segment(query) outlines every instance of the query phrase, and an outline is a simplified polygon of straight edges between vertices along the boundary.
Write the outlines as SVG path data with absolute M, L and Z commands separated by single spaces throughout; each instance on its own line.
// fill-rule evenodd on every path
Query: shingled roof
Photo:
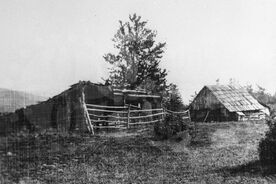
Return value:
M 228 85 L 208 85 L 210 86 L 206 86 L 216 97 L 230 112 L 247 111 L 257 110 L 264 109 L 264 107 L 254 98 L 249 94 L 247 90 L 241 87 L 232 86 Z

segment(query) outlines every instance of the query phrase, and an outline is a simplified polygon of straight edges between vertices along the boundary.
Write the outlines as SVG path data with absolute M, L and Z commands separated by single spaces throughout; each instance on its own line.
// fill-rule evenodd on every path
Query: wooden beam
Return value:
M 126 109 L 129 107 L 127 106 L 107 106 L 92 104 L 85 104 L 89 107 L 95 107 L 102 108 L 106 108 L 109 109 L 107 108 L 112 109 Z
M 95 109 L 87 108 L 88 111 L 91 111 L 104 112 L 117 113 L 122 114 L 126 114 L 129 112 L 125 111 L 117 111 L 107 110 L 101 109 L 97 109 L 93 108 Z
M 127 123 L 127 127 L 129 130 L 130 117 L 130 105 L 128 106 L 128 110 Z
M 137 110 L 130 110 L 130 113 L 137 112 L 143 112 L 156 111 L 163 111 L 163 109 L 161 108 L 159 109 L 151 109 Z
M 203 122 L 205 122 L 207 119 L 210 111 L 207 111 L 206 115 Z
M 89 116 L 91 116 L 99 118 L 108 118 L 121 119 L 127 119 L 127 117 L 116 116 L 108 115 L 98 115 L 89 113 Z
M 148 124 L 155 123 L 161 121 L 161 119 L 157 119 L 159 120 L 156 120 L 144 122 L 130 123 L 128 124 L 133 125 L 139 125 Z
M 85 99 L 84 88 L 82 91 L 82 103 L 84 111 L 84 114 L 86 118 L 84 119 L 86 119 L 86 123 L 87 123 L 89 128 L 90 128 L 91 133 L 94 135 L 94 130 L 93 125 L 89 116 L 88 110 L 86 105 L 85 103 Z

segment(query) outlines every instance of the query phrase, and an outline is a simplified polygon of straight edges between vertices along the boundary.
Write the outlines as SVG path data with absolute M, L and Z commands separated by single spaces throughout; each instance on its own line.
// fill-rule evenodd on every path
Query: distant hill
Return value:
M 17 109 L 30 105 L 38 103 L 38 102 L 46 100 L 46 97 L 43 97 L 19 91 L 12 90 L 8 89 L 0 88 L 0 113 L 13 112 Z

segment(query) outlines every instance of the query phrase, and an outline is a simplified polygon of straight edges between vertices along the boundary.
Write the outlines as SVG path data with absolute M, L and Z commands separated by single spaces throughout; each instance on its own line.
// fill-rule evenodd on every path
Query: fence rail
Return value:
M 90 104 L 85 104 L 85 107 L 87 115 L 88 116 L 92 126 L 92 129 L 97 128 L 114 128 L 125 129 L 130 128 L 137 125 L 142 125 L 153 124 L 164 120 L 165 115 L 172 114 L 182 115 L 184 119 L 190 119 L 189 111 L 177 112 L 167 110 L 163 108 L 149 109 L 138 109 L 137 107 L 130 104 L 127 106 L 109 106 Z M 130 109 L 135 107 L 135 110 Z
M 90 104 L 86 104 L 88 108 L 89 107 L 99 108 L 112 109 L 126 109 L 129 107 L 127 106 L 106 106 L 100 105 Z
M 127 111 L 116 111 L 110 110 L 98 109 L 94 108 L 94 109 L 87 108 L 88 111 L 92 111 L 105 112 L 117 113 L 121 114 L 128 113 Z

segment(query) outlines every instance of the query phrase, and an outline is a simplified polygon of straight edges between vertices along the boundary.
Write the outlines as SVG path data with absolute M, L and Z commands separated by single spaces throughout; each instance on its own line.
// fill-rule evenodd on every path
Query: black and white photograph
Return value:
M 276 184 L 276 0 L 100 0 L 0 0 L 0 184 Z

